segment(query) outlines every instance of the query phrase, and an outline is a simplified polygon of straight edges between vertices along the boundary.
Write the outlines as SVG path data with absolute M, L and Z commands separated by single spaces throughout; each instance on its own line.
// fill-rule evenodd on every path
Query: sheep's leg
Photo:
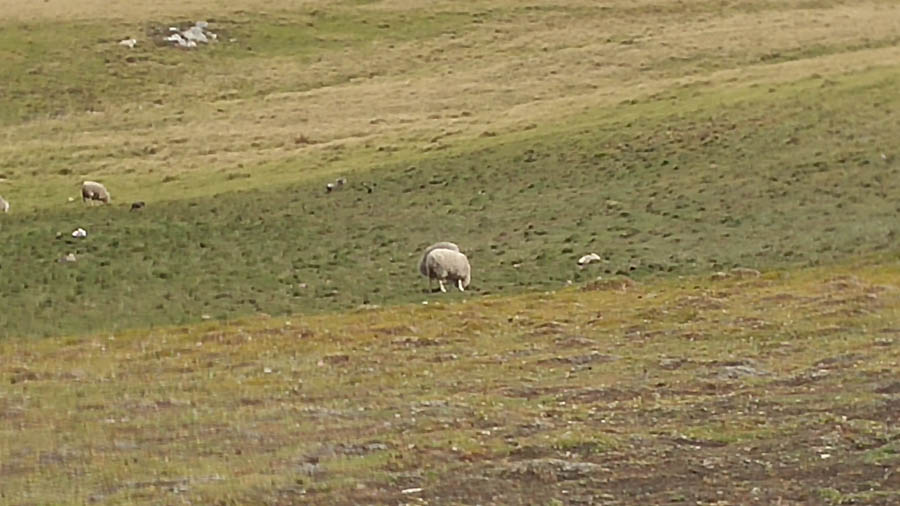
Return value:
M 447 291 L 442 280 L 439 279 L 438 281 L 441 292 L 446 293 Z
M 459 290 L 459 291 L 463 292 L 465 291 L 461 279 L 458 279 L 457 282 L 457 286 Z

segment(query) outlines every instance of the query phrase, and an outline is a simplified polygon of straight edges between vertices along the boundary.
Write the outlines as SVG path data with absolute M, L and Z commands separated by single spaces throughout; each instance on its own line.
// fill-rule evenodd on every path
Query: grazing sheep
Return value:
M 463 254 L 459 252 L 447 249 L 434 249 L 426 256 L 426 269 L 429 279 L 437 279 L 442 293 L 447 291 L 444 285 L 444 281 L 451 281 L 461 292 L 470 285 L 471 277 L 471 267 L 467 257 Z
M 8 213 L 10 207 L 9 202 L 5 200 L 1 195 L 0 198 L 0 211 L 5 212 L 3 213 Z
M 326 192 L 329 193 L 335 191 L 341 190 L 346 183 L 347 179 L 342 177 L 337 179 L 334 183 L 330 183 L 326 184 Z
M 419 264 L 419 271 L 421 275 L 428 278 L 429 286 L 429 293 L 431 290 L 431 284 L 432 280 L 429 276 L 426 266 L 426 260 L 429 253 L 436 249 L 446 249 L 458 252 L 461 250 L 455 243 L 443 241 L 432 244 L 425 249 L 421 257 Z
M 590 253 L 579 258 L 577 262 L 578 266 L 584 266 L 591 263 L 600 261 L 603 259 L 595 253 Z
M 138 202 L 133 202 L 131 205 L 131 209 L 132 211 L 141 209 L 145 206 L 145 202 L 141 201 L 136 201 Z
M 107 204 L 110 202 L 110 195 L 105 186 L 100 183 L 92 181 L 84 181 L 82 187 L 82 194 L 83 202 L 90 200 L 100 201 Z

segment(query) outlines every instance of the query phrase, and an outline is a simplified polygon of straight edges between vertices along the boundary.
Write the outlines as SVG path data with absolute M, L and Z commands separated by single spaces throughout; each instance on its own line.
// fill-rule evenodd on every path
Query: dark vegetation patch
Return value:
M 41 486 L 41 498 L 56 503 L 56 489 L 89 501 L 159 502 L 183 497 L 195 502 L 296 503 L 411 502 L 414 497 L 436 503 L 554 503 L 778 502 L 815 503 L 825 495 L 833 503 L 889 504 L 899 489 L 890 470 L 898 461 L 896 346 L 873 344 L 898 307 L 896 268 L 871 266 L 796 270 L 760 285 L 752 279 L 723 283 L 701 276 L 675 280 L 647 279 L 628 292 L 575 291 L 303 317 L 296 323 L 273 318 L 92 337 L 0 342 L 0 375 L 7 395 L 0 397 L 0 418 L 10 425 L 0 470 L 7 497 L 16 500 Z M 806 303 L 833 271 L 853 272 L 855 280 L 827 303 L 833 308 L 854 307 L 858 295 L 883 285 L 881 304 L 843 318 L 841 333 L 824 331 L 818 305 Z M 719 304 L 698 304 L 689 326 L 709 338 L 697 343 L 681 338 L 684 319 L 677 309 L 705 295 L 720 299 Z M 636 320 L 653 341 L 634 341 L 627 332 Z M 764 319 L 770 324 L 764 334 L 752 323 Z

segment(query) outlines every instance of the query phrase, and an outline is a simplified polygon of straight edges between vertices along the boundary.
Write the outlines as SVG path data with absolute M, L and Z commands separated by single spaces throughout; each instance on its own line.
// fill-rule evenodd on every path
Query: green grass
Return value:
M 417 252 L 429 242 L 447 238 L 460 242 L 473 262 L 475 295 L 554 289 L 601 275 L 656 276 L 713 272 L 739 266 L 766 269 L 794 265 L 816 265 L 871 252 L 896 256 L 898 165 L 879 157 L 897 130 L 896 119 L 884 113 L 898 105 L 894 72 L 871 71 L 824 86 L 814 79 L 771 92 L 731 91 L 665 103 L 626 105 L 617 110 L 626 119 L 610 118 L 608 111 L 585 113 L 566 125 L 547 125 L 517 136 L 377 167 L 352 177 L 349 190 L 325 195 L 323 180 L 186 200 L 163 200 L 164 194 L 147 193 L 148 209 L 131 213 L 126 202 L 86 210 L 79 204 L 3 217 L 2 288 L 9 311 L 0 314 L 0 327 L 6 336 L 76 333 L 197 322 L 203 314 L 221 320 L 259 312 L 275 315 L 419 301 L 427 298 L 416 270 Z M 593 250 L 605 261 L 582 271 L 573 261 Z M 80 258 L 74 265 L 55 262 L 70 251 Z M 84 241 L 68 234 L 80 225 L 90 233 Z M 366 193 L 361 182 L 376 185 L 374 193 Z
M 149 104 L 176 103 L 186 106 L 197 101 L 213 101 L 223 98 L 232 99 L 288 91 L 303 91 L 344 82 L 358 75 L 346 70 L 297 82 L 269 81 L 261 83 L 249 70 L 264 67 L 259 62 L 289 59 L 292 65 L 307 66 L 328 55 L 354 51 L 362 55 L 371 54 L 377 45 L 431 39 L 447 31 L 465 29 L 473 17 L 466 13 L 413 10 L 397 14 L 364 12 L 342 7 L 327 10 L 311 9 L 267 14 L 229 13 L 222 19 L 210 18 L 220 41 L 197 51 L 184 51 L 167 47 L 162 40 L 171 25 L 184 28 L 193 24 L 193 20 L 179 19 L 146 20 L 141 22 L 62 22 L 38 21 L 7 24 L 0 33 L 0 72 L 6 76 L 0 108 L 0 125 L 98 110 L 135 101 L 135 96 Z M 138 48 L 128 51 L 115 43 L 130 36 L 139 39 Z M 195 86 L 201 80 L 208 86 Z

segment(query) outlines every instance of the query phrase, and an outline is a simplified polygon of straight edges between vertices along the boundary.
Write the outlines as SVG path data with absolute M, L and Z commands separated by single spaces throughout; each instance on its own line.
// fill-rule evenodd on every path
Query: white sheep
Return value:
M 0 211 L 5 212 L 3 213 L 8 213 L 9 211 L 10 206 L 8 201 L 6 200 L 1 196 L 0 197 Z
M 425 261 L 425 269 L 430 280 L 437 279 L 442 293 L 447 291 L 444 285 L 444 281 L 451 281 L 461 291 L 468 287 L 471 281 L 471 267 L 467 257 L 462 253 L 448 249 L 437 248 L 427 254 Z
M 436 249 L 446 249 L 458 252 L 461 250 L 458 245 L 452 242 L 443 241 L 432 244 L 424 250 L 419 263 L 419 271 L 422 276 L 428 276 L 426 268 L 426 258 L 430 252 Z
M 428 279 L 428 290 L 430 293 L 432 286 L 432 279 L 428 274 L 426 266 L 426 260 L 429 253 L 436 249 L 446 249 L 458 252 L 461 250 L 458 245 L 452 242 L 443 241 L 432 244 L 425 249 L 420 259 L 419 266 L 418 266 L 420 274 Z
M 326 192 L 329 193 L 333 191 L 341 190 L 346 183 L 347 182 L 346 178 L 342 177 L 337 179 L 334 183 L 330 183 L 326 184 Z
M 588 264 L 595 262 L 601 261 L 602 259 L 598 254 L 594 253 L 590 253 L 579 258 L 577 262 L 578 266 L 582 267 Z
M 108 204 L 110 201 L 110 195 L 104 185 L 100 183 L 92 181 L 84 181 L 82 187 L 82 195 L 83 201 L 94 200 L 100 201 Z

